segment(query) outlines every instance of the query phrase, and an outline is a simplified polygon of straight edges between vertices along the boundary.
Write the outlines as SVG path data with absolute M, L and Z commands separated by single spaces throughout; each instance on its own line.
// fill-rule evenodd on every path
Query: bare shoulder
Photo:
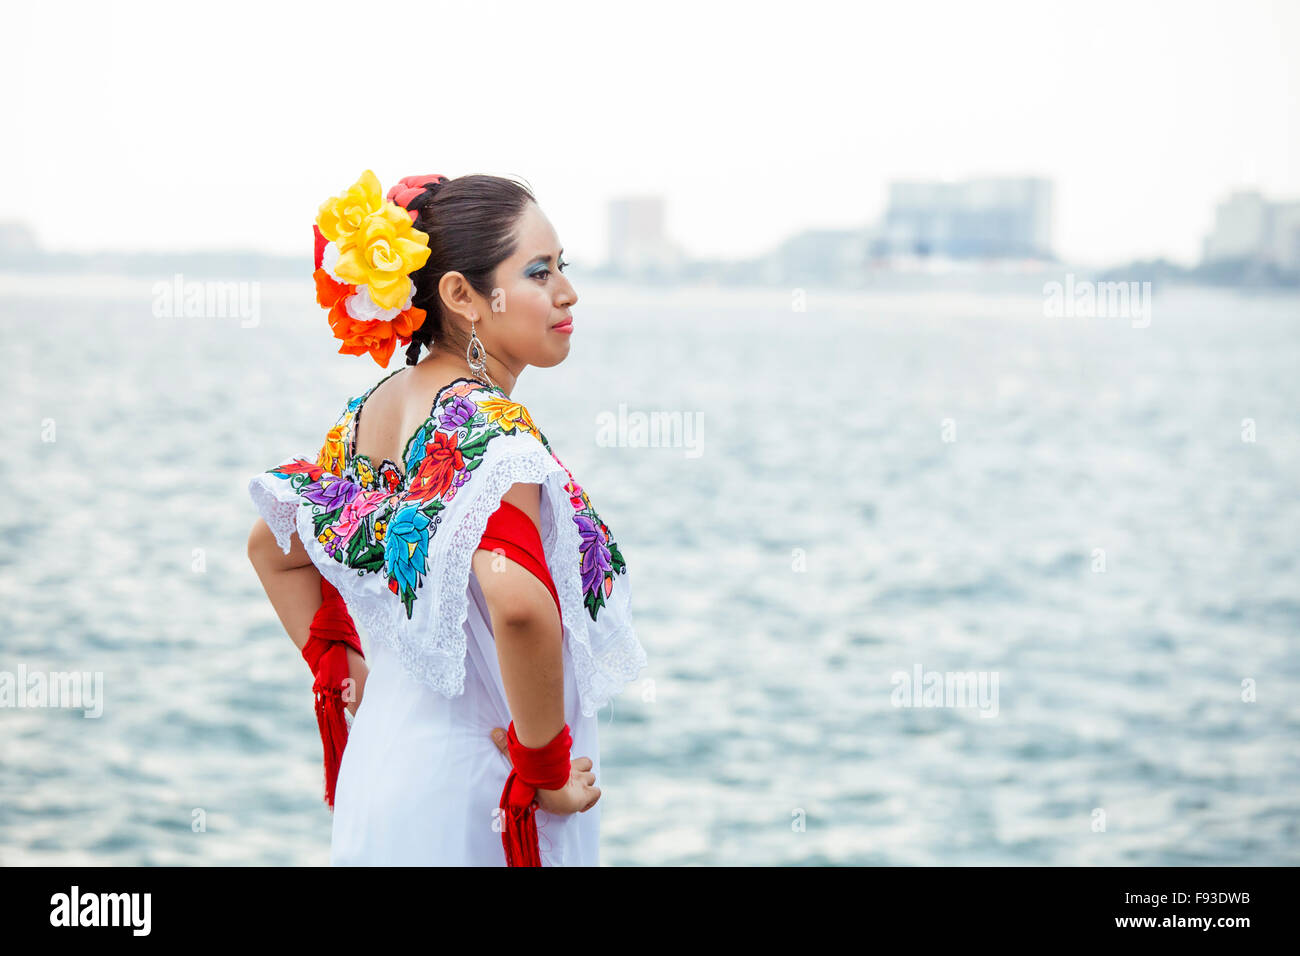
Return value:
M 502 495 L 502 500 L 511 504 L 527 514 L 540 531 L 540 493 L 541 489 L 539 483 L 515 483 Z

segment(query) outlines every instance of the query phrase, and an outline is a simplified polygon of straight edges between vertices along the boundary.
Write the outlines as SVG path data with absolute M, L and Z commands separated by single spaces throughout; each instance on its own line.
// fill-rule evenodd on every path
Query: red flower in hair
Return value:
M 433 183 L 446 182 L 448 178 L 440 174 L 425 175 L 404 177 L 387 192 L 386 199 L 406 208 L 408 203 L 424 191 L 426 186 Z M 413 222 L 418 216 L 418 212 L 408 210 Z
M 314 251 L 314 268 L 318 270 L 322 268 L 323 260 L 323 254 L 328 241 L 321 232 L 318 226 L 313 223 L 313 229 L 315 242 Z

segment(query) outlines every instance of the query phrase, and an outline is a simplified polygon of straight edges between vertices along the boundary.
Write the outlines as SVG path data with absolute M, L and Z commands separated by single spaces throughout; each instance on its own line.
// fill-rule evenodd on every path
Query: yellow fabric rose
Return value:
M 401 308 L 411 292 L 410 274 L 423 266 L 430 255 L 428 234 L 414 228 L 409 213 L 395 203 L 387 202 L 378 211 L 367 214 L 345 247 L 340 243 L 341 254 L 334 268 L 335 274 L 346 283 L 368 286 L 371 299 L 383 309 Z
M 325 238 L 336 243 L 341 251 L 352 243 L 366 217 L 381 210 L 384 203 L 380 184 L 375 174 L 370 170 L 365 170 L 357 181 L 342 194 L 326 201 L 319 208 L 317 225 Z

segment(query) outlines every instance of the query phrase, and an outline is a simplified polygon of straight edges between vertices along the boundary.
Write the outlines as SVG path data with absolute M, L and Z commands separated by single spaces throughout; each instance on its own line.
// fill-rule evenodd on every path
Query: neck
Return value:
M 447 349 L 435 349 L 418 364 L 423 365 L 429 364 L 441 370 L 445 370 L 458 377 L 476 377 L 466 361 L 464 350 L 457 353 Z M 501 388 L 508 398 L 511 394 L 517 380 L 517 375 L 501 362 L 484 351 L 485 371 L 489 380 Z

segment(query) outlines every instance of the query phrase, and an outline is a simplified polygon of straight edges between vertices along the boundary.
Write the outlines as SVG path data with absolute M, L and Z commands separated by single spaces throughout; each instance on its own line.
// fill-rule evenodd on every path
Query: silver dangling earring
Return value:
M 475 376 L 479 377 L 492 387 L 496 387 L 487 374 L 486 369 L 485 350 L 477 336 L 475 328 L 476 322 L 471 320 L 471 337 L 467 347 L 466 356 L 468 365 Z

